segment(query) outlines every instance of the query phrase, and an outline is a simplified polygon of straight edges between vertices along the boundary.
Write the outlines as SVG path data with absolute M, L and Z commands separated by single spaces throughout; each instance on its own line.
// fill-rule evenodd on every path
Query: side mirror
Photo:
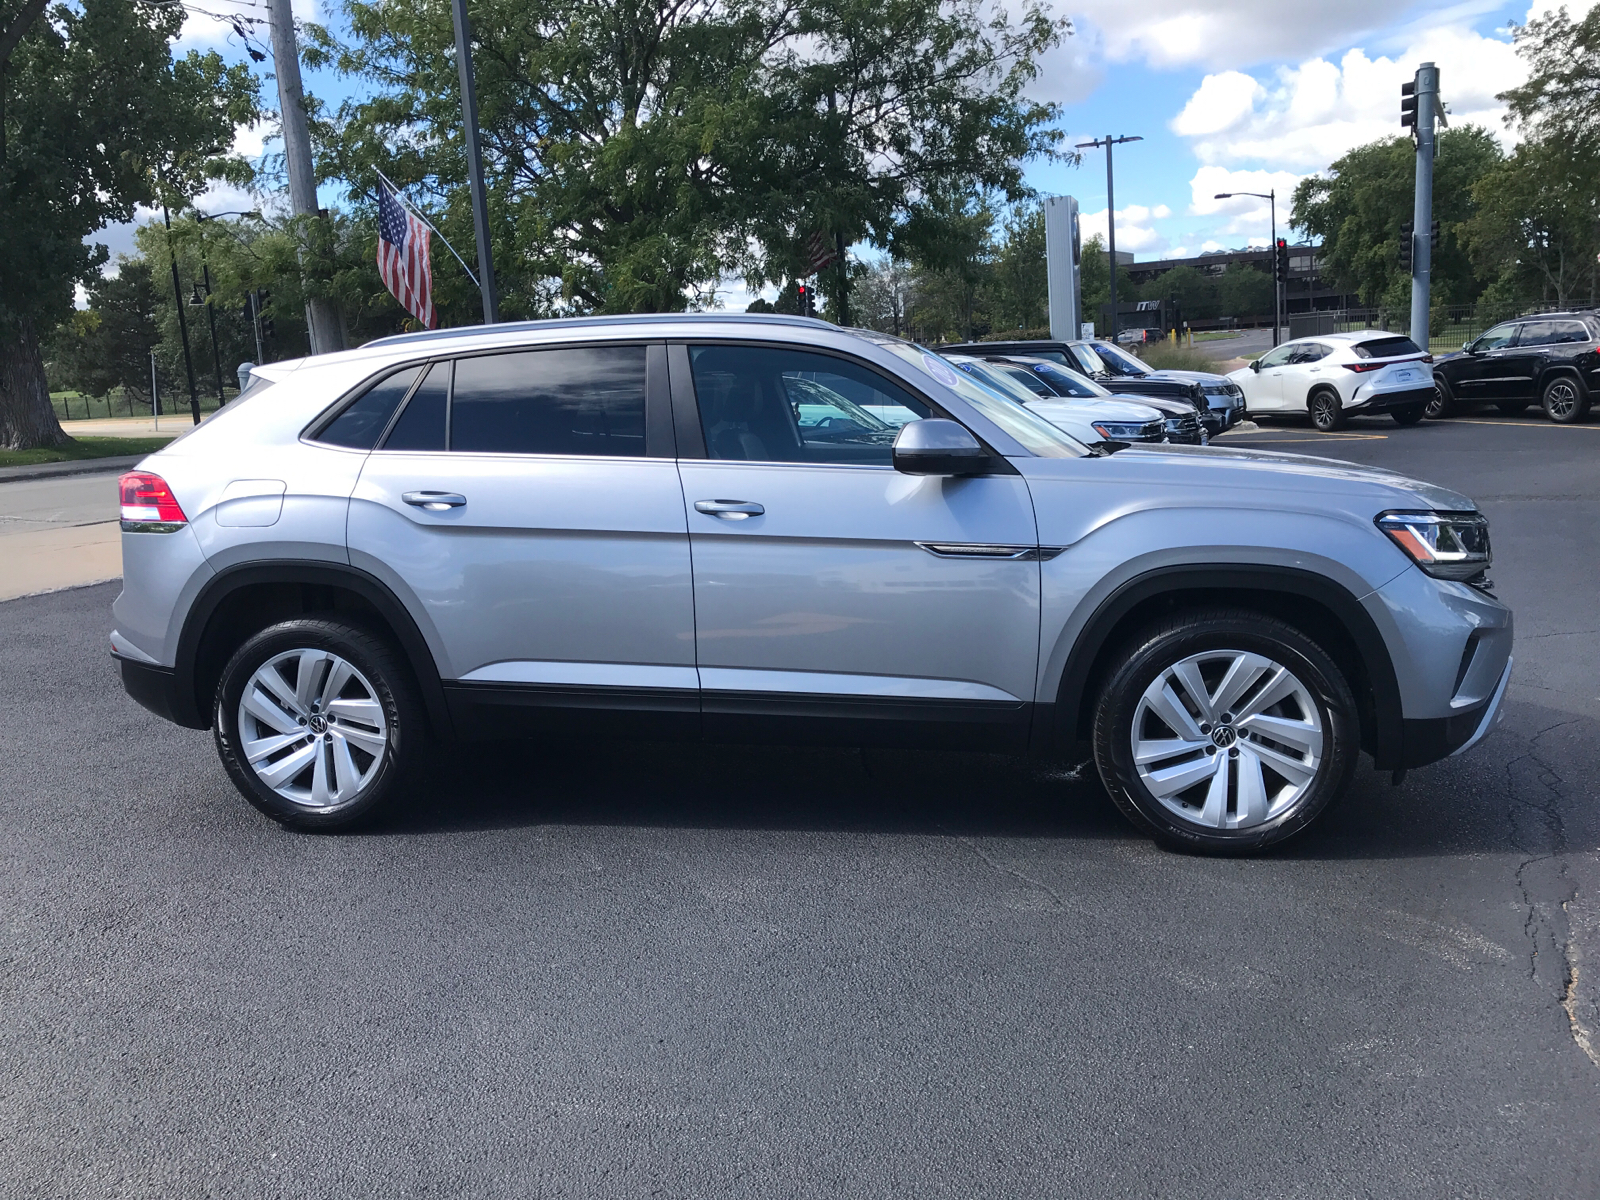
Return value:
M 1463 344 L 1462 350 L 1469 354 L 1473 354 L 1473 348 L 1472 350 L 1473 343 L 1468 342 Z
M 969 431 L 957 422 L 940 418 L 914 420 L 902 426 L 893 443 L 892 464 L 897 471 L 912 475 L 965 475 L 982 473 L 989 467 L 990 455 Z
M 1260 369 L 1260 363 L 1259 358 L 1251 361 L 1249 365 L 1251 370 L 1256 373 L 1259 373 Z

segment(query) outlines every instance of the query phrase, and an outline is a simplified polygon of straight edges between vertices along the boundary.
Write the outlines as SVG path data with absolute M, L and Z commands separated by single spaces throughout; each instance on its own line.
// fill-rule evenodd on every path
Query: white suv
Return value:
M 1318 431 L 1329 432 L 1339 429 L 1350 415 L 1389 413 L 1401 426 L 1420 422 L 1434 393 L 1431 358 L 1407 337 L 1371 329 L 1301 338 L 1281 344 L 1244 368 L 1227 376 L 1243 390 L 1248 411 L 1253 415 L 1308 413 Z

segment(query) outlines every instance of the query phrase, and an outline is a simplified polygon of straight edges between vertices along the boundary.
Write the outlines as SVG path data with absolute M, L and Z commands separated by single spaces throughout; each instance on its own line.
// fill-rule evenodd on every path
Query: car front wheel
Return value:
M 1325 389 L 1321 389 L 1311 394 L 1307 402 L 1308 410 L 1314 427 L 1321 432 L 1335 432 L 1345 424 L 1345 416 L 1340 398 L 1335 392 Z
M 1094 756 L 1104 784 L 1123 813 L 1168 847 L 1207 853 L 1236 854 L 1256 851 L 1299 833 L 1348 786 L 1360 749 L 1355 697 L 1339 668 L 1315 642 L 1282 620 L 1244 610 L 1211 610 L 1169 618 L 1139 633 L 1114 664 L 1101 693 L 1094 726 Z
M 233 782 L 252 805 L 285 825 L 308 830 L 330 830 L 354 825 L 392 797 L 414 771 L 421 747 L 424 714 L 398 653 L 372 633 L 333 617 L 308 617 L 284 621 L 254 635 L 241 646 L 224 669 L 217 692 L 214 728 L 219 755 Z
M 1586 418 L 1589 407 L 1589 402 L 1576 380 L 1568 376 L 1557 376 L 1546 384 L 1542 396 L 1542 407 L 1549 418 L 1556 423 L 1578 423 Z

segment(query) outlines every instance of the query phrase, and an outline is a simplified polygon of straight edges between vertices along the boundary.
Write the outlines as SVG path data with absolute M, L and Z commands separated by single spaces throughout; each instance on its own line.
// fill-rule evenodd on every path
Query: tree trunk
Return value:
M 71 440 L 61 427 L 54 413 L 48 390 L 37 333 L 31 320 L 24 318 L 0 340 L 0 446 L 10 449 L 50 448 L 69 444 Z

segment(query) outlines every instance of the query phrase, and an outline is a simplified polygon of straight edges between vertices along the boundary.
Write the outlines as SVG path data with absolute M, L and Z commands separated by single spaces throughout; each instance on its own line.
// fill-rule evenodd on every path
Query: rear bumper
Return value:
M 177 673 L 171 668 L 139 662 L 120 656 L 113 656 L 119 664 L 124 689 L 131 698 L 143 707 L 166 720 L 185 727 L 200 729 L 209 728 L 209 722 L 202 719 L 196 711 L 192 696 L 186 697 L 178 684 Z
M 1345 406 L 1344 411 L 1348 413 L 1384 413 L 1426 404 L 1433 399 L 1435 394 L 1433 388 L 1430 384 L 1422 387 L 1398 391 L 1379 393 Z

